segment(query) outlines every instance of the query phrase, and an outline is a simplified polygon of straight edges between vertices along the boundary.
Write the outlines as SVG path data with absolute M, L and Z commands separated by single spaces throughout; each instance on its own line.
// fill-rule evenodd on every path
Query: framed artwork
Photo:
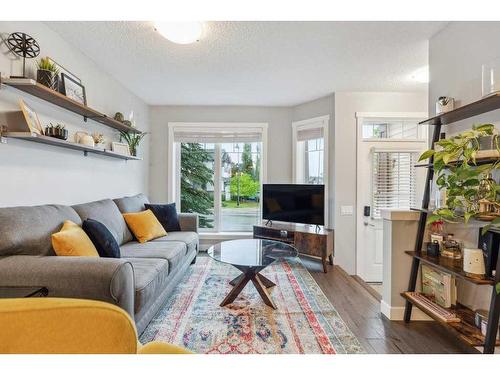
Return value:
M 44 135 L 43 127 L 42 126 L 38 117 L 37 113 L 31 108 L 21 99 L 20 98 L 19 103 L 20 107 L 31 133 L 35 133 L 37 134 Z
M 111 147 L 112 145 L 112 151 L 118 154 L 129 156 L 131 155 L 129 145 L 125 143 L 116 142 L 112 142 Z
M 50 62 L 55 64 L 59 69 L 60 72 L 71 78 L 81 84 L 81 79 L 78 77 L 73 73 L 68 70 L 63 66 L 57 62 L 53 59 L 49 57 Z
M 73 100 L 83 105 L 86 105 L 86 96 L 85 87 L 79 82 L 75 79 L 71 77 L 63 72 L 61 75 L 61 93 Z

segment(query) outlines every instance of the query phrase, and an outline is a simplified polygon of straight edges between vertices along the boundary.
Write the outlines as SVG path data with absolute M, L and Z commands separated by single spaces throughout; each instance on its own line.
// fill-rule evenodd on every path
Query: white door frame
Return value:
M 389 119 L 393 118 L 408 119 L 425 119 L 428 117 L 428 113 L 424 112 L 355 112 L 356 122 L 356 187 L 355 212 L 355 244 L 356 260 L 355 265 L 356 275 L 360 275 L 363 262 L 362 261 L 363 256 L 362 252 L 358 251 L 358 219 L 360 219 L 358 213 L 358 162 L 359 142 L 365 141 L 395 143 L 393 142 L 419 144 L 428 142 L 428 137 L 426 136 L 419 140 L 391 139 L 372 139 L 362 140 L 362 130 L 361 128 L 365 119 Z M 428 132 L 428 127 L 419 126 L 418 131 L 424 131 Z
M 321 116 L 299 121 L 292 122 L 292 174 L 293 182 L 297 183 L 296 169 L 297 151 L 297 135 L 299 130 L 322 128 L 323 132 L 324 146 L 323 169 L 325 196 L 325 227 L 329 228 L 329 196 L 328 192 L 329 180 L 329 171 L 328 167 L 329 163 L 329 124 L 330 116 L 328 115 Z
M 194 131 L 198 129 L 234 129 L 243 131 L 250 128 L 256 130 L 261 133 L 262 141 L 260 175 L 261 192 L 263 184 L 267 182 L 268 123 L 230 122 L 169 122 L 168 125 L 167 155 L 168 153 L 167 166 L 167 196 L 169 202 L 175 202 L 176 206 L 180 208 L 180 178 L 177 178 L 177 171 L 180 171 L 180 149 L 179 144 L 174 142 L 174 134 L 176 130 L 181 130 L 185 131 L 191 129 Z M 214 199 L 215 212 L 214 213 L 217 221 L 216 228 L 220 228 L 220 198 L 219 194 L 215 194 Z M 220 178 L 220 172 L 219 168 L 215 168 L 214 175 L 214 190 L 218 189 Z M 216 152 L 215 159 L 215 163 L 220 162 L 220 153 Z M 262 210 L 262 199 L 260 203 Z

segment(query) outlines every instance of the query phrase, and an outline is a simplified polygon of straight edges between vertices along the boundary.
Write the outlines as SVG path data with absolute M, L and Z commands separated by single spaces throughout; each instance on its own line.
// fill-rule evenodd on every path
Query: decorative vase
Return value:
M 53 71 L 41 69 L 37 70 L 37 82 L 53 90 L 58 91 L 59 87 L 59 78 L 57 74 L 56 75 Z
M 496 93 L 500 91 L 500 60 L 496 60 L 486 64 L 482 64 L 482 93 L 483 97 Z
M 439 97 L 436 103 L 436 114 L 440 114 L 443 113 L 448 112 L 454 109 L 454 98 L 449 97 L 445 96 L 440 96 L 442 97 Z
M 95 143 L 93 137 L 90 135 L 88 133 L 79 131 L 75 133 L 75 139 L 76 143 L 92 147 L 96 146 L 95 145 Z

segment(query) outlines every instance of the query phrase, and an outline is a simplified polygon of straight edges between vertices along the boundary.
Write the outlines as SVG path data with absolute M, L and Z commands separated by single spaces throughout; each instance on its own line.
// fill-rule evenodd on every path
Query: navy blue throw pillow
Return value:
M 164 205 L 156 204 L 145 204 L 145 208 L 151 210 L 167 232 L 175 231 L 179 231 L 181 230 L 176 209 L 175 202 L 170 204 L 162 204 Z
M 121 258 L 120 248 L 116 240 L 106 226 L 100 222 L 92 219 L 87 219 L 82 223 L 82 228 L 91 240 L 98 252 L 100 257 L 117 258 Z

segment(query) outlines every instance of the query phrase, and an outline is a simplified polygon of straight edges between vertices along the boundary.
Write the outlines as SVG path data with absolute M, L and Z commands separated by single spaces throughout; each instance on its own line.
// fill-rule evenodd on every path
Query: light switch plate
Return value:
M 352 216 L 353 214 L 353 206 L 349 206 L 351 205 L 347 206 L 341 206 L 341 216 Z

